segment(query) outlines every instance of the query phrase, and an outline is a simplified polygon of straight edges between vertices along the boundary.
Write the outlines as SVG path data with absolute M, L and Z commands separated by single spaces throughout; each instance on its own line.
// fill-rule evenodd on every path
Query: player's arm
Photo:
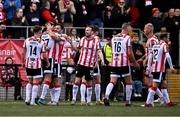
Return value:
M 62 39 L 63 36 L 66 40 L 68 36 L 65 34 L 59 34 L 52 31 L 48 31 L 50 32 L 48 33 L 51 37 L 53 40 L 58 41 L 62 41 L 63 40 L 64 42 L 64 39 Z
M 153 56 L 152 52 L 151 52 L 148 57 L 147 61 L 147 65 L 146 72 L 145 74 L 149 76 L 151 67 L 152 65 Z
M 133 63 L 134 67 L 139 69 L 139 65 L 135 59 L 132 49 L 132 47 L 130 46 L 128 46 L 128 55 L 131 62 Z
M 24 60 L 25 62 L 26 49 L 26 41 L 25 39 L 23 46 L 22 53 L 21 62 L 23 67 L 25 67 Z
M 47 64 L 46 68 L 47 67 L 51 66 L 50 65 L 48 55 L 48 51 L 50 50 L 47 50 L 47 46 L 44 44 L 41 51 L 43 58 L 44 62 L 45 60 Z
M 98 54 L 101 60 L 101 64 L 104 65 L 105 64 L 104 59 L 104 57 L 101 49 L 99 49 L 98 52 Z
M 173 66 L 171 57 L 169 53 L 169 51 L 167 45 L 164 45 L 164 48 L 166 59 L 169 65 L 171 70 L 175 70 Z
M 21 62 L 23 67 L 26 65 L 24 63 L 25 59 L 26 51 L 26 47 L 23 47 L 22 54 Z

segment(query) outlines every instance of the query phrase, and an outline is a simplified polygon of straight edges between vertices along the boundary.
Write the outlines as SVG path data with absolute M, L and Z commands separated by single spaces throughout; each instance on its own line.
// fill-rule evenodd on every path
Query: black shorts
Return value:
M 166 73 L 164 72 L 152 72 L 153 78 L 153 82 L 161 83 L 162 80 L 165 80 Z
M 46 62 L 44 66 L 43 64 L 44 68 L 44 72 L 45 74 L 48 73 L 52 74 L 53 72 L 54 60 L 55 59 L 49 58 L 49 61 L 50 65 L 47 69 L 46 64 L 47 64 Z
M 76 77 L 82 78 L 85 74 L 85 80 L 92 80 L 93 72 L 93 68 L 88 67 L 80 65 L 77 66 Z
M 115 77 L 120 78 L 118 77 L 123 78 L 131 75 L 131 73 L 130 66 L 126 66 L 124 67 L 111 67 L 110 70 L 110 77 Z
M 43 78 L 43 73 L 41 68 L 37 69 L 32 69 L 26 68 L 26 73 L 28 78 L 35 78 L 33 79 L 38 78 Z
M 61 64 L 54 64 L 53 71 L 53 77 L 56 78 L 61 78 L 61 70 L 62 72 Z

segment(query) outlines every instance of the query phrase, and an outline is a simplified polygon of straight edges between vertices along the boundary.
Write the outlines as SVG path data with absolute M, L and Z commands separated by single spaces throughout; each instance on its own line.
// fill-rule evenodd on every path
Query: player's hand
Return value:
M 101 66 L 105 66 L 105 62 L 101 60 Z
M 50 67 L 50 64 L 48 60 L 47 63 L 46 68 Z
M 23 62 L 22 65 L 23 69 L 25 66 L 25 64 Z
M 178 71 L 176 69 L 172 68 L 170 68 L 171 73 L 176 73 Z
M 145 74 L 145 76 L 149 77 L 150 71 L 147 67 Z
M 135 69 L 140 69 L 140 65 L 136 62 L 134 65 Z

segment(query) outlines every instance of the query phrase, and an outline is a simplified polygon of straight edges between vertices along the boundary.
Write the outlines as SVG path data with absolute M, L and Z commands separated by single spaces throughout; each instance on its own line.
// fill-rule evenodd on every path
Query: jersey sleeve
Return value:
M 25 39 L 23 46 L 23 48 L 26 48 L 26 41 Z

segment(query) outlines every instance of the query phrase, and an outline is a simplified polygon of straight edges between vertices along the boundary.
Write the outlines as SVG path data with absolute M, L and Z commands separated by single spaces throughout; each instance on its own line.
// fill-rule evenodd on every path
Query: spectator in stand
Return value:
M 77 45 L 79 43 L 80 39 L 79 35 L 77 34 L 77 30 L 74 28 L 73 27 L 70 31 L 69 37 L 70 37 L 75 45 Z
M 112 7 L 111 6 L 107 6 L 105 10 L 104 17 L 104 27 L 107 28 L 111 28 L 113 24 L 112 17 Z M 105 38 L 112 38 L 113 30 L 105 30 L 105 34 L 104 32 Z
M 1 26 L 3 24 L 5 24 L 6 18 L 6 14 L 3 10 L 3 5 L 4 4 L 0 3 L 0 22 Z
M 13 64 L 13 59 L 11 57 L 7 57 L 5 60 L 5 65 L 2 70 L 1 77 L 4 85 L 7 86 L 13 86 L 15 87 L 14 94 L 14 100 L 22 100 L 21 93 L 21 83 L 18 77 L 17 76 L 18 74 L 16 73 L 15 66 L 13 66 L 14 62 Z
M 179 41 L 178 41 L 179 39 L 178 38 L 180 26 L 180 21 L 178 19 L 178 15 L 176 12 L 175 14 L 175 9 L 170 9 L 167 17 L 165 18 L 164 25 L 167 29 L 168 32 L 170 32 L 170 37 L 171 45 L 173 45 L 171 48 L 171 52 L 170 52 L 172 57 L 172 61 L 174 65 L 178 65 L 178 56 L 177 56 L 179 53 L 179 47 L 178 49 L 179 45 L 178 47 Z M 174 15 L 176 14 L 176 16 Z
M 61 19 L 61 14 L 60 14 L 58 2 L 60 0 L 49 0 L 50 4 L 50 9 L 52 16 L 58 20 L 58 22 L 62 22 Z
M 17 7 L 18 8 L 21 8 L 21 1 L 19 0 L 5 0 L 4 5 L 4 9 L 7 15 L 6 25 L 11 25 L 12 24 L 12 20 L 16 12 Z M 7 28 L 7 32 L 6 37 L 11 38 L 12 38 L 12 34 L 11 34 L 13 30 L 11 29 L 13 28 Z
M 46 1 L 44 6 L 41 11 L 41 18 L 42 24 L 40 25 L 45 25 L 46 22 L 51 22 L 55 24 L 56 23 L 58 23 L 58 20 L 54 18 L 53 17 L 50 10 L 50 2 L 48 1 Z
M 163 25 L 163 21 L 160 15 L 160 12 L 158 8 L 153 8 L 152 11 L 152 16 L 149 20 L 149 22 L 153 24 L 154 26 L 154 31 L 155 33 L 160 31 L 160 30 Z M 147 23 L 148 23 L 148 22 L 147 21 Z
M 5 0 L 4 7 L 4 9 L 7 14 L 7 25 L 11 25 L 12 20 L 16 12 L 17 7 L 18 8 L 21 8 L 21 1 L 19 0 Z
M 135 58 L 138 62 L 140 66 L 140 69 L 136 69 L 132 66 L 131 65 L 132 71 L 133 86 L 134 92 L 134 97 L 142 97 L 142 89 L 143 73 L 143 63 L 141 59 L 141 56 L 142 58 L 145 54 L 145 50 L 142 44 L 139 43 L 139 38 L 137 33 L 131 33 L 130 36 L 131 34 L 132 42 L 132 48 L 134 55 Z
M 76 10 L 74 4 L 74 2 L 70 0 L 59 0 L 58 5 L 59 3 L 59 10 L 61 14 L 62 23 L 64 23 L 64 26 L 67 27 L 72 27 L 73 25 L 73 15 L 77 14 L 76 13 Z M 69 29 L 68 32 L 69 34 Z
M 37 4 L 35 3 L 31 3 L 29 12 L 26 14 L 26 17 L 29 25 L 32 26 L 36 25 L 40 25 L 40 16 L 38 11 L 37 10 Z
M 0 38 L 4 38 L 4 32 L 5 34 L 4 30 L 6 28 L 2 26 L 5 25 L 6 19 L 6 14 L 3 10 L 3 5 L 4 4 L 0 3 L 0 26 L 1 24 L 0 29 Z
M 103 13 L 105 9 L 104 4 L 104 0 L 91 0 L 93 1 L 88 1 L 89 9 L 88 17 L 89 15 L 88 20 L 89 18 L 89 24 L 91 25 L 95 25 L 99 27 L 99 28 L 103 28 L 104 25 L 103 20 Z M 101 29 L 99 33 L 101 34 L 102 33 Z
M 125 0 L 116 0 L 115 6 L 113 7 L 112 12 L 113 27 L 117 27 L 118 28 L 125 22 L 131 22 L 130 8 L 128 8 L 125 4 Z
M 16 8 L 16 13 L 12 21 L 12 25 L 15 26 L 28 26 L 28 23 L 26 18 L 23 14 L 23 9 L 22 8 L 18 8 L 17 10 Z M 19 28 L 15 27 L 13 33 L 13 38 L 18 39 L 22 38 L 25 39 L 26 37 L 26 28 L 22 27 L 24 28 Z
M 86 27 L 86 26 L 88 23 L 88 5 L 87 1 L 83 0 L 76 1 L 76 0 L 74 2 L 75 9 L 76 7 L 76 14 L 74 15 L 73 26 L 78 27 Z M 82 30 L 79 30 L 80 37 L 84 36 L 84 30 L 80 29 Z

